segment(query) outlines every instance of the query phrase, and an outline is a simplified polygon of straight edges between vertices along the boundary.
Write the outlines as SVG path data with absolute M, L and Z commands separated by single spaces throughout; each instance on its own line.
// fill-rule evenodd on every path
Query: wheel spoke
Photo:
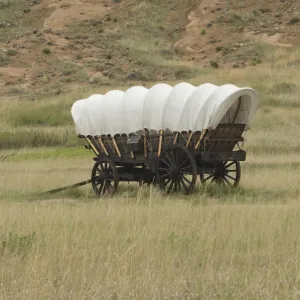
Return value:
M 209 180 L 213 178 L 214 176 L 214 174 L 209 175 L 208 177 L 204 178 L 202 182 L 204 183 Z
M 190 165 L 180 168 L 180 172 L 181 171 L 188 169 L 191 169 L 192 167 L 192 165 Z
M 174 183 L 174 181 L 172 181 L 168 189 L 168 193 L 169 192 L 172 190 Z
M 173 161 L 170 156 L 168 152 L 165 152 L 165 155 L 169 162 L 168 166 L 169 165 L 171 167 L 173 163 Z
M 161 161 L 166 165 L 171 168 L 172 166 L 171 167 L 170 163 L 168 163 L 165 159 L 161 158 Z
M 109 182 L 107 181 L 105 181 L 103 190 L 102 191 L 102 197 L 103 197 L 108 193 L 109 187 Z
M 112 192 L 114 188 L 111 182 L 108 183 L 109 193 L 111 193 Z
M 226 164 L 224 165 L 225 169 L 226 169 L 235 164 L 235 161 L 232 162 L 227 165 Z
M 94 180 L 97 185 L 99 182 L 99 176 L 95 176 L 94 178 L 96 179 Z
M 169 174 L 165 174 L 161 176 L 161 178 L 165 178 L 169 176 Z
M 159 167 L 158 170 L 168 171 L 169 169 L 170 168 L 165 168 Z
M 103 189 L 104 189 L 105 184 L 106 183 L 102 182 L 100 187 L 99 190 L 99 194 L 101 195 Z
M 182 177 L 181 176 L 180 181 L 182 184 L 186 192 L 188 192 L 188 188 L 185 183 Z
M 223 180 L 224 181 L 230 186 L 232 186 L 232 185 L 226 177 L 224 175 Z
M 163 182 L 162 186 L 165 188 L 172 180 L 171 178 L 167 180 L 168 181 Z
M 189 157 L 187 157 L 181 162 L 180 167 L 180 168 L 185 165 L 185 164 L 189 159 Z
M 189 184 L 190 186 L 191 183 L 192 182 L 188 180 L 185 176 L 186 175 L 182 175 L 183 180 Z
M 225 176 L 235 181 L 237 179 L 225 173 L 224 176 Z
M 178 186 L 180 192 L 181 190 L 181 182 L 179 178 L 178 182 Z
M 102 174 L 105 170 L 103 166 L 103 163 L 101 163 L 99 164 L 100 169 L 98 168 Z M 100 169 L 101 169 L 101 170 Z

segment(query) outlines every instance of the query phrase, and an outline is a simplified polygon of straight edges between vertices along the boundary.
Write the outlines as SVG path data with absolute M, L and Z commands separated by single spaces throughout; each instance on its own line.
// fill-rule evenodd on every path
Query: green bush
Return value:
M 211 67 L 215 68 L 219 68 L 219 64 L 215 61 L 210 61 L 210 63 Z
M 51 49 L 47 48 L 44 48 L 42 51 L 43 53 L 47 55 L 51 54 Z
M 300 20 L 300 18 L 298 17 L 293 17 L 288 23 L 289 25 L 293 25 L 299 22 Z
M 81 60 L 83 58 L 81 54 L 79 53 L 77 54 L 76 55 L 76 60 Z
M 18 55 L 17 54 L 18 52 L 17 51 L 13 49 L 9 49 L 7 52 L 7 55 L 12 56 Z

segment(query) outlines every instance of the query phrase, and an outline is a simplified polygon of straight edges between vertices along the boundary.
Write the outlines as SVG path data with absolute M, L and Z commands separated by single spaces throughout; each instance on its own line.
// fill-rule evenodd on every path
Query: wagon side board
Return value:
M 79 136 L 84 142 L 86 147 L 94 151 L 95 156 L 94 160 L 97 161 L 107 162 L 112 161 L 118 169 L 120 181 L 138 181 L 141 179 L 149 180 L 157 173 L 157 163 L 161 154 L 166 147 L 172 147 L 178 145 L 184 146 L 194 157 L 197 167 L 197 173 L 201 175 L 206 170 L 210 170 L 216 166 L 221 162 L 232 161 L 240 162 L 246 160 L 246 152 L 242 150 L 233 151 L 238 142 L 244 141 L 242 135 L 246 126 L 242 124 L 221 124 L 214 130 L 204 130 L 201 132 L 181 132 L 167 133 L 161 130 L 156 134 L 152 135 L 144 129 L 142 137 L 134 134 L 127 135 L 109 136 Z M 187 168 L 186 174 L 193 172 Z

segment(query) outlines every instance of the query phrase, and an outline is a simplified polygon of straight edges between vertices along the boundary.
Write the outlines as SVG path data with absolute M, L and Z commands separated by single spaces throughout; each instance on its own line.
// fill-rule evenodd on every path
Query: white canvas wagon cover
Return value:
M 135 86 L 130 88 L 125 92 L 117 90 L 110 91 L 104 95 L 93 95 L 86 99 L 76 101 L 73 105 L 71 111 L 76 128 L 77 133 L 85 136 L 110 135 L 135 133 L 139 133 L 145 128 L 156 131 L 163 130 L 169 130 L 173 132 L 190 131 L 201 131 L 205 129 L 215 129 L 220 123 L 227 123 L 246 124 L 245 130 L 248 130 L 259 103 L 259 99 L 257 94 L 252 88 L 240 88 L 234 85 L 230 84 L 219 86 L 207 83 L 196 86 L 184 82 L 178 84 L 173 87 L 167 84 L 160 83 L 155 85 L 150 89 L 140 86 Z

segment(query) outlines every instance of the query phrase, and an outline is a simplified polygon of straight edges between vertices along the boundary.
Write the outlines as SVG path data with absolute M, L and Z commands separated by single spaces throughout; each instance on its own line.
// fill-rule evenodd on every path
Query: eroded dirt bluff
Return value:
M 280 47 L 291 47 L 299 42 L 300 17 L 299 12 L 300 2 L 296 0 L 268 0 L 264 1 L 252 0 L 245 1 L 231 0 L 179 0 L 175 2 L 170 0 L 163 1 L 111 0 L 11 0 L 10 5 L 3 5 L 0 17 L 0 30 L 2 34 L 0 41 L 0 88 L 2 93 L 21 94 L 27 90 L 42 90 L 46 92 L 58 93 L 67 86 L 96 84 L 103 85 L 119 83 L 129 80 L 144 82 L 149 81 L 183 79 L 191 74 L 189 70 L 173 67 L 171 61 L 194 61 L 196 66 L 209 67 L 243 67 L 260 63 L 264 60 L 262 46 L 257 47 L 257 42 Z
M 254 42 L 261 42 L 264 44 L 285 47 L 289 47 L 300 42 L 299 33 L 300 16 L 298 13 L 300 6 L 300 2 L 296 0 L 268 0 L 264 1 L 250 0 L 246 1 L 230 0 L 226 1 L 210 0 L 205 0 L 201 1 L 195 1 L 194 8 L 187 16 L 188 22 L 183 35 L 174 45 L 183 55 L 186 59 L 193 60 L 204 63 L 215 60 L 224 65 L 237 67 L 249 64 L 249 62 L 256 63 L 260 63 L 261 59 L 261 54 L 255 47 Z
M 74 74 L 81 80 L 88 79 L 88 74 L 80 71 L 84 66 L 81 58 L 84 54 L 88 57 L 94 56 L 90 53 L 96 52 L 96 47 L 92 47 L 79 49 L 81 43 L 76 40 L 83 39 L 87 37 L 76 37 L 74 41 L 70 37 L 76 33 L 76 25 L 72 29 L 72 24 L 88 23 L 89 21 L 96 22 L 104 19 L 111 9 L 108 4 L 109 1 L 65 0 L 42 0 L 32 4 L 28 7 L 24 4 L 18 13 L 10 17 L 13 19 L 20 17 L 23 21 L 18 24 L 18 21 L 12 22 L 12 29 L 19 27 L 9 38 L 6 42 L 1 44 L 2 51 L 2 55 L 0 71 L 2 75 L 0 78 L 0 87 L 9 89 L 13 86 L 17 86 L 20 91 L 29 87 L 50 86 L 60 81 L 63 75 Z

